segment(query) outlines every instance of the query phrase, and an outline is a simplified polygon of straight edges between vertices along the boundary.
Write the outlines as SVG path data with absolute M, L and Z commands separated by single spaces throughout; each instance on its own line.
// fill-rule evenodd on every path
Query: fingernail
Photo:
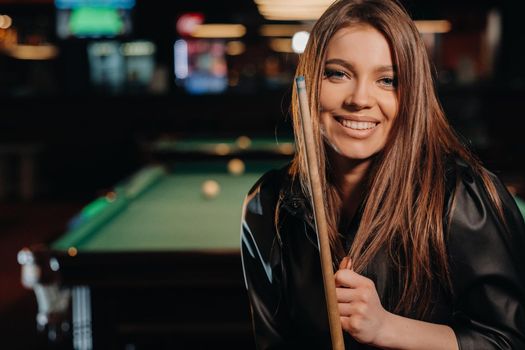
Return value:
M 345 257 L 347 260 L 346 269 L 352 270 L 353 269 L 352 262 L 351 258 L 347 257 Z
M 341 261 L 339 267 L 341 269 L 346 269 L 348 265 L 348 259 L 349 259 L 346 255 Z

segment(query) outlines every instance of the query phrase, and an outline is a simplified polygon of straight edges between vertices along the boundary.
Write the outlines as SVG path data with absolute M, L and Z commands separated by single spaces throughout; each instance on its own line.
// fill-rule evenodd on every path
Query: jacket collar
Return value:
M 298 179 L 295 179 L 289 174 L 289 166 L 285 168 L 285 172 L 279 196 L 279 200 L 281 208 L 285 209 L 289 214 L 305 221 L 311 228 L 315 229 L 315 226 L 313 212 L 310 201 L 303 192 Z

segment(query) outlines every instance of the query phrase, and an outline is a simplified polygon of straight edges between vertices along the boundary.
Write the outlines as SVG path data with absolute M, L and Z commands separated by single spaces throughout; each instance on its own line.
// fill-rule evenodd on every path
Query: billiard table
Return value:
M 148 349 L 253 348 L 248 304 L 242 275 L 239 234 L 242 202 L 249 189 L 265 171 L 282 166 L 286 163 L 286 159 L 244 160 L 245 168 L 242 174 L 229 174 L 227 164 L 231 157 L 219 157 L 209 160 L 180 162 L 170 165 L 154 165 L 145 167 L 115 186 L 113 190 L 88 204 L 69 223 L 68 229 L 56 240 L 46 245 L 32 246 L 19 252 L 18 258 L 22 268 L 22 283 L 35 291 L 38 303 L 37 325 L 56 343 L 72 343 L 74 349 Z M 202 192 L 202 184 L 209 179 L 219 183 L 219 192 L 207 197 Z

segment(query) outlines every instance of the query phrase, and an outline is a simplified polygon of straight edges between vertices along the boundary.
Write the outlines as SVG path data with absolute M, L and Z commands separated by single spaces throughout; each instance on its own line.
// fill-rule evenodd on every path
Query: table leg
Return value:
M 72 307 L 73 329 L 73 345 L 75 350 L 93 350 L 92 325 L 91 294 L 89 286 L 74 286 L 72 293 Z

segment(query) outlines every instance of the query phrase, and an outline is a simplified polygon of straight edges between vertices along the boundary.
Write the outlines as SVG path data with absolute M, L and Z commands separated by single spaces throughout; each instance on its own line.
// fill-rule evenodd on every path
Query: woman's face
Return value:
M 396 87 L 396 77 L 389 45 L 384 36 L 372 26 L 365 24 L 357 24 L 338 30 L 328 42 L 325 66 L 325 72 L 321 85 L 320 98 L 322 131 L 326 140 L 339 155 L 352 160 L 364 160 L 379 152 L 384 146 L 398 110 L 398 101 Z

